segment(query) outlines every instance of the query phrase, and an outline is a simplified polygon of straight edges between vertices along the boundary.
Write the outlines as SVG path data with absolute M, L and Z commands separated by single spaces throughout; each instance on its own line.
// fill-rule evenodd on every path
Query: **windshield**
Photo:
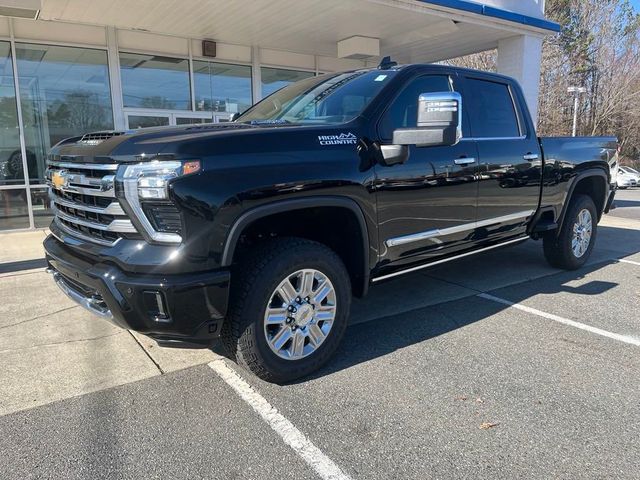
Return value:
M 348 122 L 358 116 L 370 102 L 390 80 L 396 71 L 364 71 L 324 75 L 303 80 L 285 87 L 261 101 L 238 118 L 236 122 L 259 124 L 263 123 L 284 124 L 294 123 L 301 124 L 340 124 Z

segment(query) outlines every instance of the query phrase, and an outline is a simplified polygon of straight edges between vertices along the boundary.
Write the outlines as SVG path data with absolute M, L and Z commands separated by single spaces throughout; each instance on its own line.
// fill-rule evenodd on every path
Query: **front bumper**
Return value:
M 227 270 L 199 273 L 165 275 L 128 273 L 113 265 L 106 263 L 94 263 L 77 255 L 50 234 L 44 243 L 49 270 L 57 284 L 66 295 L 88 310 L 122 328 L 134 330 L 147 335 L 168 346 L 208 346 L 219 336 L 227 309 L 230 275 Z

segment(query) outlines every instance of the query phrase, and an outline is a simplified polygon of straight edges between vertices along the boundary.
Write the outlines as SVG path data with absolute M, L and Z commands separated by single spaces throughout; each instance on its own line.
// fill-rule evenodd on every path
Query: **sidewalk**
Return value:
M 217 357 L 211 350 L 161 349 L 150 339 L 116 327 L 84 310 L 69 299 L 58 289 L 45 271 L 44 254 L 42 242 L 48 233 L 44 230 L 0 234 L 0 363 L 3 367 L 0 371 L 0 416 L 17 411 L 159 375 L 168 372 L 210 362 Z
M 42 243 L 48 234 L 48 229 L 39 229 L 34 231 L 28 231 L 9 233 L 0 233 L 0 265 L 31 260 L 44 258 L 44 252 Z

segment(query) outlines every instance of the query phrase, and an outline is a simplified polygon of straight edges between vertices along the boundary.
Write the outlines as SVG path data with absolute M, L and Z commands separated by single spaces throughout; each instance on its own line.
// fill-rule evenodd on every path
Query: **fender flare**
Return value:
M 354 289 L 364 295 L 368 289 L 370 277 L 369 258 L 369 232 L 363 211 L 356 201 L 350 198 L 337 196 L 310 196 L 302 198 L 280 200 L 255 207 L 241 214 L 233 223 L 225 240 L 220 266 L 227 267 L 231 266 L 234 254 L 241 235 L 245 228 L 255 221 L 270 215 L 307 208 L 318 207 L 335 207 L 348 209 L 355 215 L 361 231 L 363 255 L 362 272 L 362 284 Z
M 605 197 L 603 200 L 603 208 L 606 207 L 608 193 L 609 177 L 603 168 L 591 168 L 581 172 L 573 178 L 566 195 L 564 204 L 557 221 L 558 227 L 556 231 L 558 235 L 563 225 L 565 219 L 569 204 L 573 196 L 576 187 L 580 182 L 586 178 L 595 177 L 601 177 L 605 184 Z M 598 215 L 601 216 L 603 212 L 599 210 Z

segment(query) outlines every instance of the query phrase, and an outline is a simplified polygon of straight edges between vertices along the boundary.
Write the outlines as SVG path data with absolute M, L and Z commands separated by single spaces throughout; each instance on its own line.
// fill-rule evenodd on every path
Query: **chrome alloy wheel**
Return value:
M 311 354 L 318 349 L 327 337 L 333 325 L 336 314 L 336 293 L 332 283 L 326 275 L 316 269 L 303 269 L 293 273 L 283 280 L 274 291 L 271 296 L 264 315 L 264 330 L 267 342 L 272 351 L 282 358 L 288 360 L 299 360 Z
M 593 225 L 591 213 L 586 209 L 582 209 L 579 213 L 573 227 L 573 233 L 571 247 L 576 258 L 580 258 L 585 254 L 589 247 L 593 231 Z

